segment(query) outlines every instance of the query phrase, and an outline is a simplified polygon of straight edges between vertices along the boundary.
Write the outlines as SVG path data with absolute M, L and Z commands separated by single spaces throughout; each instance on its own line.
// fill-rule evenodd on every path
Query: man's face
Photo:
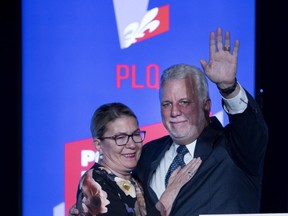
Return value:
M 210 108 L 210 100 L 200 101 L 198 99 L 194 81 L 191 77 L 188 77 L 184 79 L 176 79 L 170 80 L 165 82 L 160 94 L 161 109 L 162 121 L 165 127 L 174 141 L 179 144 L 187 144 L 193 142 L 199 135 L 207 124 L 205 113 L 209 112 Z

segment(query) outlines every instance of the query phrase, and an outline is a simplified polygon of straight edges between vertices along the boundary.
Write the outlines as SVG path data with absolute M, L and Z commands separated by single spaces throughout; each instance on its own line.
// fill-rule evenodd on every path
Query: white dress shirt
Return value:
M 160 198 L 162 194 L 165 189 L 165 177 L 168 170 L 174 158 L 177 154 L 176 150 L 179 145 L 175 143 L 173 143 L 169 149 L 168 149 L 160 163 L 156 170 L 156 171 L 153 175 L 150 186 L 151 186 L 154 191 L 157 195 L 158 198 Z M 196 141 L 196 139 L 193 143 L 186 145 L 187 149 L 188 149 L 189 153 L 185 154 L 184 159 L 185 164 L 189 163 L 193 158 L 194 157 L 194 153 Z

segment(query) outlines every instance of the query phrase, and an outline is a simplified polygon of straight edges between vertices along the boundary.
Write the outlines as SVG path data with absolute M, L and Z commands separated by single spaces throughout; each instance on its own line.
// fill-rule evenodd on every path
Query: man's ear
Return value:
M 204 101 L 204 106 L 203 106 L 205 111 L 208 111 L 206 112 L 210 113 L 211 107 L 211 100 L 212 99 L 208 98 Z

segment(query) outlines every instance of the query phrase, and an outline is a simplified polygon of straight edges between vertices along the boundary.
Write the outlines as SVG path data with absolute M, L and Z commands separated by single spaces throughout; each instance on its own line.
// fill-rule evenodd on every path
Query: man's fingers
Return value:
M 212 54 L 215 53 L 217 51 L 216 48 L 215 34 L 216 33 L 212 32 L 210 34 L 210 55 L 214 55 Z
M 223 50 L 226 51 L 230 52 L 231 48 L 230 41 L 230 32 L 225 32 L 225 38 Z
M 204 71 L 206 70 L 207 64 L 206 60 L 202 59 L 201 58 L 200 63 Z
M 234 44 L 233 54 L 232 52 L 233 56 L 235 56 L 237 59 L 239 47 L 240 45 L 240 41 L 238 40 L 236 40 Z
M 217 45 L 218 51 L 223 49 L 222 34 L 222 30 L 219 26 L 219 28 L 217 28 Z

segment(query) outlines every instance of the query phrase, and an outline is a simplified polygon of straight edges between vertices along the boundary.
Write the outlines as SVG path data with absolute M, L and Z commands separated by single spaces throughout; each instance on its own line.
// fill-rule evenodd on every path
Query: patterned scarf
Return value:
M 131 181 L 133 184 L 136 190 L 136 194 L 137 200 L 135 206 L 136 215 L 139 216 L 146 216 L 147 214 L 145 202 L 143 194 L 143 189 L 141 185 L 140 185 L 132 176 Z

